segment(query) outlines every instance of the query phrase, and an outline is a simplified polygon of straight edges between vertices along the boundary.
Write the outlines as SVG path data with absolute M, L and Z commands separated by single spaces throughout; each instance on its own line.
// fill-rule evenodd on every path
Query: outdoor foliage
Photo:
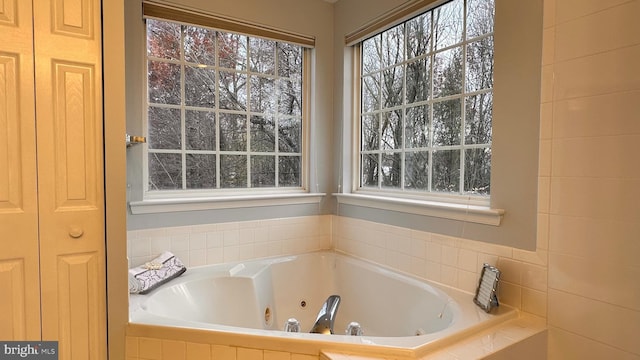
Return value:
M 300 46 L 199 27 L 148 19 L 147 24 L 148 94 L 148 190 L 237 188 L 258 187 L 301 187 L 302 111 L 302 62 L 303 52 Z
M 361 43 L 362 59 L 361 96 L 361 186 L 368 188 L 386 188 L 464 194 L 468 193 L 489 195 L 490 189 L 491 141 L 493 70 L 493 38 L 494 0 L 454 0 L 366 40 Z

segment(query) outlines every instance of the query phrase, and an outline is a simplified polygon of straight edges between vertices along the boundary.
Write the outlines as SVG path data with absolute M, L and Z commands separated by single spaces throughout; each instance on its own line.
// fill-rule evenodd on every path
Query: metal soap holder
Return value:
M 498 284 L 501 272 L 495 267 L 488 264 L 484 264 L 483 267 L 474 299 L 474 303 L 475 303 L 486 312 L 488 313 L 495 307 L 499 306 L 497 295 Z

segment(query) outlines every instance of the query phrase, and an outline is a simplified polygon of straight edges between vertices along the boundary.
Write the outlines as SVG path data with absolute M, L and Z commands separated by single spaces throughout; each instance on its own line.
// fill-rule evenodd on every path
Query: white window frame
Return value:
M 310 169 L 311 87 L 313 50 L 305 40 L 299 43 L 306 45 L 302 47 L 303 56 L 302 71 L 302 111 L 301 156 L 301 187 L 235 188 L 164 190 L 150 191 L 148 183 L 148 144 L 142 144 L 142 172 L 144 188 L 142 200 L 128 202 L 132 214 L 146 214 L 172 212 L 262 207 L 285 205 L 314 204 L 319 204 L 325 194 L 311 192 L 309 179 Z M 148 133 L 147 109 L 149 105 L 147 93 L 147 68 L 148 58 L 146 54 L 146 26 L 144 26 L 142 51 L 145 71 L 142 75 L 143 87 L 142 131 Z M 181 25 L 207 27 L 198 23 L 192 24 L 159 17 L 158 20 L 175 22 Z M 212 29 L 224 32 L 238 32 L 220 27 Z M 257 31 L 275 31 L 272 29 L 261 28 Z M 293 44 L 297 43 L 292 34 L 285 34 L 293 39 Z M 273 40 L 280 42 L 288 42 L 274 37 Z M 246 36 L 262 37 L 250 34 Z
M 352 44 L 349 51 L 351 60 L 351 111 L 349 115 L 351 119 L 351 137 L 347 139 L 351 146 L 345 145 L 345 152 L 349 153 L 350 170 L 345 178 L 350 180 L 347 186 L 332 195 L 337 197 L 339 204 L 351 205 L 364 207 L 453 220 L 457 220 L 486 225 L 499 226 L 505 213 L 504 209 L 492 208 L 490 196 L 467 194 L 453 194 L 434 192 L 425 192 L 397 190 L 386 188 L 375 189 L 367 187 L 361 187 L 360 161 L 361 139 L 360 127 L 361 121 L 361 55 L 360 40 Z M 470 42 L 489 36 L 493 36 L 494 32 L 470 39 L 465 38 L 461 43 L 438 50 L 440 51 L 461 46 L 466 55 L 466 45 Z M 475 92 L 465 93 L 439 98 L 438 101 L 449 99 L 460 98 L 462 102 L 466 96 L 491 90 L 483 90 Z M 435 4 L 416 12 L 413 16 L 427 12 L 444 3 L 440 1 Z M 462 126 L 464 126 L 464 118 L 466 114 L 462 111 Z M 460 182 L 464 182 L 464 174 L 460 173 Z M 375 31 L 371 36 L 377 35 L 383 31 Z M 397 21 L 394 26 L 406 21 Z M 463 163 L 464 159 L 462 156 L 459 162 Z M 431 98 L 428 103 L 434 103 Z M 458 148 L 465 147 L 461 144 Z

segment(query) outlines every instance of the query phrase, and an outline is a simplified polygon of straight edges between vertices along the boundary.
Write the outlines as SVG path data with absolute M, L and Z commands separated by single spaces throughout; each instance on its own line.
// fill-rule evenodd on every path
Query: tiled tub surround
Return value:
M 471 358 L 501 359 L 502 354 L 511 354 L 522 347 L 536 359 L 544 359 L 546 349 L 546 332 L 545 328 L 546 306 L 546 250 L 542 249 L 532 252 L 418 231 L 344 217 L 327 215 L 296 218 L 129 231 L 129 259 L 132 266 L 148 261 L 164 250 L 172 251 L 182 259 L 188 267 L 257 258 L 297 254 L 323 249 L 333 249 L 375 262 L 402 272 L 469 292 L 474 292 L 483 262 L 498 266 L 503 273 L 500 289 L 500 301 L 521 310 L 521 318 L 501 325 L 452 344 L 437 353 L 437 359 Z M 128 359 L 200 359 L 189 354 L 210 354 L 201 359 L 319 359 L 317 351 L 296 343 L 268 342 L 252 336 L 217 336 L 213 339 L 205 333 L 190 329 L 170 330 L 144 325 L 130 325 L 127 334 Z M 341 358 L 342 354 L 328 353 L 321 356 Z
M 128 231 L 128 246 L 130 266 L 136 266 L 147 262 L 166 250 L 171 251 L 189 267 L 277 256 L 301 254 L 316 250 L 333 249 L 389 267 L 393 269 L 468 292 L 474 292 L 484 262 L 497 267 L 503 272 L 500 287 L 500 301 L 536 316 L 546 317 L 547 261 L 547 252 L 543 249 L 533 252 L 419 231 L 350 218 L 328 215 L 295 218 L 177 227 Z
M 484 263 L 498 267 L 502 272 L 499 288 L 500 301 L 535 316 L 546 317 L 547 261 L 547 251 L 542 249 L 532 252 L 499 245 L 495 245 L 459 238 L 435 234 L 356 219 L 336 216 L 333 220 L 333 231 L 332 242 L 335 249 L 429 280 L 473 293 L 477 286 L 478 279 Z
M 149 261 L 164 251 L 171 251 L 189 267 L 284 255 L 290 255 L 331 248 L 331 215 L 279 219 L 174 227 L 170 227 L 127 231 L 129 267 L 134 267 Z

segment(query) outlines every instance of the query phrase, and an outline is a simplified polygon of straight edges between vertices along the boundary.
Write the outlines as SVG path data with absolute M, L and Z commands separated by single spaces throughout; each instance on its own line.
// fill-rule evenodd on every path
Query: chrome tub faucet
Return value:
M 333 328 L 336 314 L 339 306 L 340 300 L 340 296 L 336 295 L 330 295 L 327 299 L 323 305 L 319 312 L 315 323 L 310 332 L 311 333 L 332 334 L 334 333 Z

